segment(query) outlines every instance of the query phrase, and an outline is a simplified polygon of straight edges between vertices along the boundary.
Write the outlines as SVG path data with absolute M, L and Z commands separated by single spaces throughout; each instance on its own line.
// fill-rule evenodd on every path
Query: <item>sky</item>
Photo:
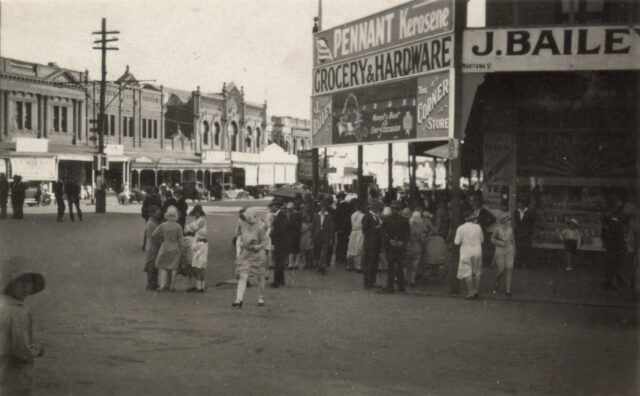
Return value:
M 100 51 L 90 49 L 95 38 L 90 33 L 101 29 L 101 18 L 106 17 L 108 30 L 119 30 L 118 51 L 108 51 L 107 60 L 108 79 L 116 79 L 124 72 L 127 65 L 138 80 L 147 80 L 158 85 L 194 91 L 199 85 L 202 92 L 220 92 L 224 81 L 244 87 L 245 101 L 268 104 L 268 116 L 289 116 L 310 119 L 313 18 L 318 14 L 318 0 L 108 0 L 3 0 L 0 5 L 0 56 L 44 64 L 55 61 L 60 67 L 81 71 L 88 69 L 90 79 L 100 79 Z M 326 29 L 402 4 L 407 0 L 322 0 L 322 28 Z M 470 0 L 469 21 L 472 26 L 481 26 L 484 22 L 483 0 Z

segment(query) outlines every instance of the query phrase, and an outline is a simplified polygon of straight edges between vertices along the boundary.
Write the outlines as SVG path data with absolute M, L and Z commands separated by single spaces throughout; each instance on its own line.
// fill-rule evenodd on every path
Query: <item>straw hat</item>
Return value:
M 573 223 L 576 227 L 577 226 L 579 225 L 578 221 L 574 218 L 568 219 L 567 224 Z
M 41 291 L 45 288 L 45 282 L 44 278 L 41 274 L 29 269 L 24 269 L 23 264 L 27 260 L 20 257 L 13 257 L 7 260 L 3 260 L 0 264 L 0 293 L 5 293 L 11 289 L 14 283 L 28 277 L 32 278 L 33 289 L 30 294 L 35 294 Z
M 173 221 L 177 221 L 179 217 L 178 211 L 176 207 L 172 205 L 167 208 L 167 211 L 166 211 L 164 216 L 166 220 Z

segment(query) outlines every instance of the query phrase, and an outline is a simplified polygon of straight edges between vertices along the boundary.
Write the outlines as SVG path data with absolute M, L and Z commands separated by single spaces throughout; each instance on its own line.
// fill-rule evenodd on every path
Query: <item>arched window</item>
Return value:
M 217 122 L 214 123 L 215 132 L 214 139 L 214 143 L 216 146 L 220 146 L 220 133 L 221 129 L 219 123 Z
M 253 152 L 252 151 L 251 142 L 252 144 L 252 132 L 251 127 L 247 127 L 245 142 L 245 151 L 249 153 Z
M 210 128 L 208 121 L 205 120 L 203 123 L 204 131 L 203 129 L 202 138 L 202 144 L 206 146 L 208 146 L 209 142 L 209 138 Z
M 230 126 L 231 130 L 231 151 L 237 151 L 238 143 L 238 127 L 236 123 L 235 122 L 231 122 Z
M 258 126 L 258 128 L 256 128 L 256 152 L 260 153 L 261 140 L 262 136 L 261 135 L 261 130 Z

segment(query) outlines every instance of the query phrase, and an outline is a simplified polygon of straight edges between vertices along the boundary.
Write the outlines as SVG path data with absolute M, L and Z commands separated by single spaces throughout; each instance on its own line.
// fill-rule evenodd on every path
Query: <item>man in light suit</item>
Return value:
M 289 248 L 289 239 L 288 241 L 289 228 L 288 219 L 286 214 L 282 209 L 283 203 L 281 199 L 277 197 L 270 202 L 269 207 L 274 214 L 274 219 L 270 236 L 272 242 L 273 248 L 272 252 L 274 265 L 274 279 L 271 285 L 272 288 L 276 288 L 285 284 L 285 267 L 288 260 Z
M 515 226 L 514 229 L 514 234 L 516 246 L 516 257 L 515 262 L 517 266 L 524 266 L 530 262 L 533 229 L 533 225 L 535 222 L 535 213 L 529 209 L 526 201 L 520 200 L 518 204 L 518 208 L 515 212 L 513 217 Z
M 334 240 L 335 230 L 333 217 L 328 210 L 330 203 L 326 199 L 320 202 L 320 211 L 314 215 L 312 226 L 312 236 L 316 247 L 315 251 L 319 253 L 318 262 L 318 270 L 321 274 L 326 275 L 327 268 L 330 264 L 331 258 L 331 254 Z

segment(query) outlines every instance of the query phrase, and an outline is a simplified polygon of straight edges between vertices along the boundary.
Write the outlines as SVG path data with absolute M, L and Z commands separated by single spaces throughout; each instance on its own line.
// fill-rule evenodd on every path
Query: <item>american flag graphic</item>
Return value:
M 317 58 L 320 63 L 322 63 L 326 61 L 332 61 L 333 59 L 330 48 L 329 47 L 325 38 L 321 37 L 316 40 Z

